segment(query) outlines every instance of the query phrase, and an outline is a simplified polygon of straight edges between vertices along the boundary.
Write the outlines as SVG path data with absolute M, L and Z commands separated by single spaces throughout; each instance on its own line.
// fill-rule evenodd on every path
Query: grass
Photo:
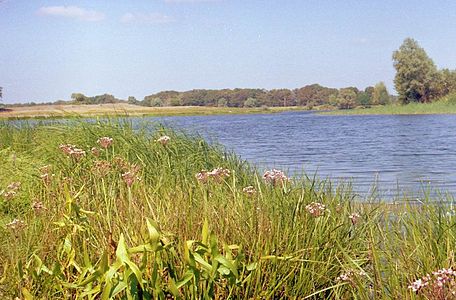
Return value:
M 303 109 L 298 107 L 243 108 L 229 107 L 203 107 L 187 106 L 165 107 L 147 107 L 122 103 L 116 104 L 84 105 L 46 105 L 24 106 L 11 106 L 6 110 L 0 112 L 0 119 L 16 119 L 39 118 L 59 118 L 80 117 L 103 116 L 107 115 L 112 116 L 176 116 L 199 115 L 243 114 L 271 113 Z
M 410 103 L 406 105 L 393 104 L 362 109 L 340 110 L 322 113 L 322 114 L 333 115 L 400 115 L 423 114 L 456 114 L 456 94 L 452 94 L 445 97 L 437 101 L 429 103 Z
M 456 220 L 449 199 L 427 199 L 418 206 L 403 199 L 401 206 L 379 202 L 357 203 L 348 185 L 332 186 L 331 182 L 304 177 L 266 182 L 255 168 L 217 145 L 210 145 L 198 136 L 190 136 L 158 126 L 151 132 L 146 127 L 134 130 L 127 121 L 110 120 L 105 122 L 37 125 L 0 122 L 0 192 L 0 290 L 0 299 L 164 299 L 170 298 L 191 299 L 446 299 L 454 280 L 446 282 L 442 290 L 431 284 L 415 293 L 407 286 L 420 277 L 437 269 L 454 267 L 454 246 L 456 242 Z M 102 137 L 111 137 L 114 142 L 105 149 L 96 142 Z M 209 174 L 201 171 L 219 168 L 229 171 L 229 177 L 222 169 Z M 157 141 L 166 134 L 171 139 L 165 144 Z

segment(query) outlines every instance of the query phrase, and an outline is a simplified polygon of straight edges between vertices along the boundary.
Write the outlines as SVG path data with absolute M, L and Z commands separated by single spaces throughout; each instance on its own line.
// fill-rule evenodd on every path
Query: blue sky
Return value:
M 163 90 L 185 90 L 197 88 L 213 89 L 242 87 L 263 88 L 294 88 L 314 83 L 332 87 L 356 86 L 360 89 L 383 80 L 392 93 L 394 73 L 391 56 L 406 37 L 415 37 L 439 67 L 456 68 L 456 1 L 371 1 L 243 0 L 194 0 L 82 1 L 0 0 L 0 86 L 4 87 L 4 103 L 43 102 L 69 98 L 72 92 L 81 92 L 87 95 L 110 93 L 123 99 L 131 95 L 141 99 L 146 95 Z

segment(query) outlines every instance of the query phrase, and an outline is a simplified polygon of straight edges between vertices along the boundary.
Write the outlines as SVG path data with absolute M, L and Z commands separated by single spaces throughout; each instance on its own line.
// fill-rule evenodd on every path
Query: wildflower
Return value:
M 156 140 L 158 142 L 163 145 L 169 144 L 167 143 L 170 141 L 170 137 L 165 135 L 163 136 L 162 136 Z
M 15 195 L 16 197 L 17 192 L 19 189 L 21 185 L 21 183 L 19 182 L 13 182 L 6 187 L 6 190 L 1 191 L 0 194 L 2 196 L 7 200 L 11 200 Z
M 353 225 L 356 225 L 360 216 L 358 213 L 353 213 L 348 216 L 348 217 L 351 221 Z
M 313 202 L 305 206 L 306 209 L 312 216 L 317 217 L 318 217 L 324 214 L 325 211 L 327 210 L 325 205 L 320 203 L 314 202 Z
M 336 278 L 336 281 L 341 282 L 347 282 L 353 285 L 357 276 L 363 277 L 367 276 L 367 274 L 364 270 L 356 271 L 352 269 L 350 269 Z
M 244 188 L 243 187 L 243 192 L 249 196 L 251 197 L 255 195 L 256 193 L 256 191 L 254 187 L 252 186 L 248 186 Z
M 140 168 L 136 165 L 132 165 L 130 168 L 130 170 L 122 174 L 121 176 L 125 183 L 126 183 L 128 187 L 131 187 L 136 180 L 140 180 L 140 177 L 137 176 L 137 172 L 138 173 Z
M 21 229 L 26 226 L 26 223 L 18 219 L 14 219 L 13 221 L 7 224 L 6 223 L 6 227 L 12 230 L 17 230 Z
M 114 164 L 120 169 L 125 172 L 129 170 L 130 166 L 130 165 L 127 161 L 120 157 L 116 156 L 114 159 Z
M 209 172 L 204 170 L 203 170 L 195 175 L 196 179 L 201 182 L 204 183 L 209 182 L 207 181 L 211 178 L 218 183 L 222 182 L 223 179 L 230 176 L 230 170 L 222 168 L 218 167 L 220 168 L 216 168 Z
M 65 144 L 63 144 L 59 146 L 59 149 L 68 156 L 71 157 L 72 157 L 78 160 L 87 154 L 86 153 L 84 150 L 78 148 L 77 149 L 75 145 Z
M 94 157 L 99 157 L 100 155 L 100 149 L 99 149 L 95 147 L 94 146 L 91 150 L 92 155 L 96 156 Z
M 51 183 L 52 177 L 56 176 L 54 175 L 56 174 L 51 173 L 51 167 L 50 165 L 46 165 L 40 168 L 39 169 L 41 173 L 40 177 L 46 185 L 49 185 Z
M 275 169 L 267 171 L 266 171 L 263 176 L 263 178 L 266 182 L 271 184 L 274 186 L 276 186 L 278 184 L 282 184 L 290 180 L 289 179 L 289 178 L 280 170 Z
M 41 212 L 45 210 L 46 210 L 46 208 L 43 204 L 42 202 L 38 201 L 34 201 L 32 204 L 32 209 L 37 213 Z
M 422 293 L 423 295 L 432 299 L 453 299 L 456 294 L 456 271 L 451 268 L 446 269 L 444 268 L 431 273 L 432 275 L 428 274 L 422 277 L 411 283 L 411 284 L 407 287 L 416 293 Z
M 101 160 L 103 161 L 95 161 L 93 166 L 92 169 L 94 172 L 95 173 L 102 177 L 106 176 L 109 172 L 111 169 L 111 164 L 107 161 Z
M 109 137 L 102 137 L 98 139 L 97 142 L 101 147 L 106 149 L 107 148 L 111 146 L 113 142 L 113 139 Z

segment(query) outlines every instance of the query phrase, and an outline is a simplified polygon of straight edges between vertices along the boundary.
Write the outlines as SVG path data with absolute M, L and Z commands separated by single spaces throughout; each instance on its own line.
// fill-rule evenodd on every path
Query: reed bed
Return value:
M 349 185 L 333 186 L 330 181 L 307 177 L 291 178 L 279 170 L 258 170 L 221 146 L 209 144 L 200 137 L 157 126 L 151 132 L 146 128 L 135 129 L 126 121 L 107 120 L 102 122 L 54 124 L 0 123 L 0 299 L 175 299 L 451 299 L 456 289 L 454 253 L 455 243 L 455 217 L 450 199 L 425 199 L 418 205 L 405 200 L 393 209 L 381 201 L 358 203 Z

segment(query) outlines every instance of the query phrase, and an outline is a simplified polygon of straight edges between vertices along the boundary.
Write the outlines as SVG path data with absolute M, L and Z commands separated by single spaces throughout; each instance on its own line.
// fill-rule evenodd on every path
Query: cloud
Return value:
M 165 15 L 157 13 L 126 13 L 121 17 L 120 21 L 123 23 L 140 23 L 157 24 L 173 23 L 176 20 L 172 17 Z
M 194 3 L 211 2 L 219 2 L 222 0 L 165 0 L 166 3 Z
M 49 16 L 56 16 L 76 19 L 84 21 L 94 22 L 103 20 L 105 18 L 104 14 L 93 10 L 89 10 L 75 6 L 48 6 L 46 7 L 41 7 L 38 11 L 38 15 Z

